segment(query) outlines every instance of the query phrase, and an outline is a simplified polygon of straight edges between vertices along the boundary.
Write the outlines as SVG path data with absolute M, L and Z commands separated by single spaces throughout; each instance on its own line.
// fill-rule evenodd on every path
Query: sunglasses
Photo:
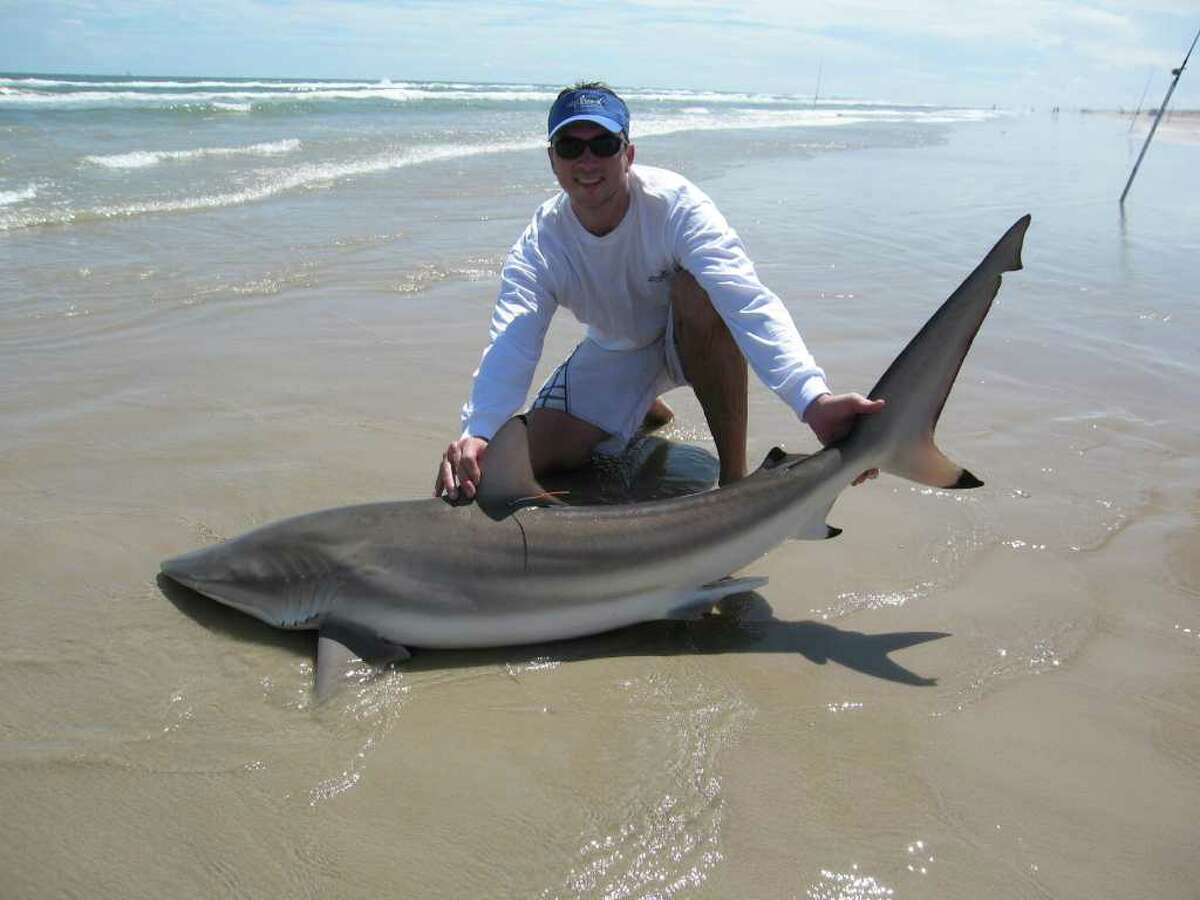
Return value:
M 568 160 L 579 158 L 583 153 L 585 148 L 589 148 L 594 156 L 598 158 L 606 158 L 611 157 L 618 153 L 625 143 L 624 139 L 620 135 L 608 133 L 599 135 L 587 140 L 571 136 L 560 137 L 553 142 L 554 151 L 560 158 Z

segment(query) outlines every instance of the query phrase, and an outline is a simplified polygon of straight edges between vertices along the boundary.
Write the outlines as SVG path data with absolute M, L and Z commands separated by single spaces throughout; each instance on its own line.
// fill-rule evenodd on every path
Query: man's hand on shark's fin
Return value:
M 859 416 L 873 414 L 885 406 L 885 400 L 871 400 L 857 393 L 834 395 L 828 392 L 816 398 L 809 404 L 802 417 L 823 445 L 829 445 L 846 436 Z M 878 469 L 871 469 L 858 476 L 851 484 L 858 485 L 869 479 L 877 478 Z
M 885 400 L 871 400 L 857 393 L 851 393 L 836 395 L 827 393 L 819 396 L 812 401 L 804 412 L 803 419 L 810 427 L 823 445 L 828 445 L 837 441 L 846 436 L 859 416 L 876 412 L 883 408 Z
M 457 500 L 461 491 L 465 499 L 469 500 L 475 497 L 481 477 L 481 462 L 489 442 L 485 439 L 471 436 L 465 436 L 451 443 L 443 455 L 435 481 L 433 497 L 440 497 L 444 492 L 450 500 Z

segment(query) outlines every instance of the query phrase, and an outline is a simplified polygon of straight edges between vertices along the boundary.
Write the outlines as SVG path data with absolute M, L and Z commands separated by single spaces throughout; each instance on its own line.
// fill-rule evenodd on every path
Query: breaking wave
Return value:
M 207 157 L 252 156 L 277 156 L 293 152 L 301 147 L 301 142 L 296 139 L 286 139 L 278 141 L 259 143 L 241 147 L 212 147 L 181 151 L 133 151 L 121 154 L 101 155 L 91 155 L 83 157 L 84 161 L 99 166 L 116 169 L 132 169 L 149 167 L 165 161 L 188 161 Z
M 59 209 L 0 218 L 0 231 L 31 227 L 127 218 L 141 215 L 209 210 L 262 201 L 279 194 L 355 177 L 371 175 L 415 165 L 490 153 L 529 149 L 541 146 L 540 138 L 495 144 L 465 145 L 434 145 L 383 154 L 351 161 L 301 165 L 272 173 L 256 184 L 240 190 L 184 197 L 97 206 L 87 209 Z
M 522 84 L 514 85 L 451 82 L 371 81 L 287 81 L 223 79 L 107 80 L 82 80 L 0 77 L 0 108 L 58 108 L 62 109 L 143 108 L 185 111 L 225 111 L 248 112 L 259 108 L 270 109 L 283 104 L 349 101 L 381 101 L 397 104 L 429 102 L 486 103 L 549 103 L 557 96 L 558 87 Z M 764 107 L 936 109 L 919 105 L 897 105 L 881 101 L 854 99 L 824 99 L 818 104 L 807 98 L 783 94 L 639 88 L 623 90 L 625 98 L 639 103 Z
M 0 191 L 0 206 L 4 206 L 11 205 L 34 199 L 37 195 L 39 186 L 35 184 L 31 184 L 22 190 L 10 191 Z
M 238 190 L 160 199 L 150 199 L 80 208 L 60 207 L 0 215 L 0 232 L 32 227 L 135 217 L 145 215 L 209 210 L 264 201 L 280 194 L 412 166 L 452 159 L 541 148 L 545 140 L 538 134 L 513 139 L 483 143 L 436 144 L 391 151 L 356 159 L 304 164 L 259 175 L 256 182 Z M 926 124 L 976 121 L 994 117 L 996 113 L 981 110 L 864 108 L 849 110 L 809 109 L 734 109 L 713 113 L 694 109 L 685 114 L 647 114 L 638 119 L 634 140 L 680 132 L 801 127 L 836 127 L 865 122 L 912 121 Z M 89 163 L 113 169 L 139 169 L 167 161 L 188 160 L 212 156 L 256 155 L 265 156 L 285 155 L 301 147 L 299 140 L 290 139 L 241 147 L 219 147 L 182 151 L 143 151 L 85 158 Z M 16 199 L 32 199 L 25 191 Z

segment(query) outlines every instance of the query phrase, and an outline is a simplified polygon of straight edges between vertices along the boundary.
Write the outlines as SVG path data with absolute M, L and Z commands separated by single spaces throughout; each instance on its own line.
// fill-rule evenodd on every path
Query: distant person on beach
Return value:
M 762 285 L 740 239 L 707 196 L 682 176 L 663 169 L 634 165 L 635 147 L 630 141 L 630 114 L 624 101 L 605 84 L 593 81 L 562 90 L 548 114 L 549 160 L 562 192 L 540 206 L 504 262 L 490 335 L 462 413 L 462 435 L 448 446 L 438 467 L 433 495 L 473 498 L 485 468 L 488 440 L 524 403 L 552 316 L 562 305 L 587 327 L 586 337 L 542 385 L 526 418 L 534 474 L 580 468 L 596 451 L 619 453 L 639 429 L 664 426 L 674 416 L 659 394 L 689 384 L 697 395 L 719 453 L 721 485 L 746 475 L 748 361 L 758 377 L 804 420 L 824 445 L 845 436 L 856 417 L 883 406 L 856 393 L 833 395 L 780 298 Z

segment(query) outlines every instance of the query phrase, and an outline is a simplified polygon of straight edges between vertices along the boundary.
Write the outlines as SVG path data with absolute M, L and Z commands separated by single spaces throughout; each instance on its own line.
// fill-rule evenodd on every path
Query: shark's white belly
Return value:
M 660 591 L 606 599 L 589 603 L 573 602 L 568 598 L 536 608 L 507 611 L 431 613 L 400 608 L 366 622 L 381 636 L 401 645 L 432 648 L 478 648 L 567 639 L 619 628 L 632 624 L 663 618 L 684 607 L 699 593 L 695 590 L 665 589 Z

